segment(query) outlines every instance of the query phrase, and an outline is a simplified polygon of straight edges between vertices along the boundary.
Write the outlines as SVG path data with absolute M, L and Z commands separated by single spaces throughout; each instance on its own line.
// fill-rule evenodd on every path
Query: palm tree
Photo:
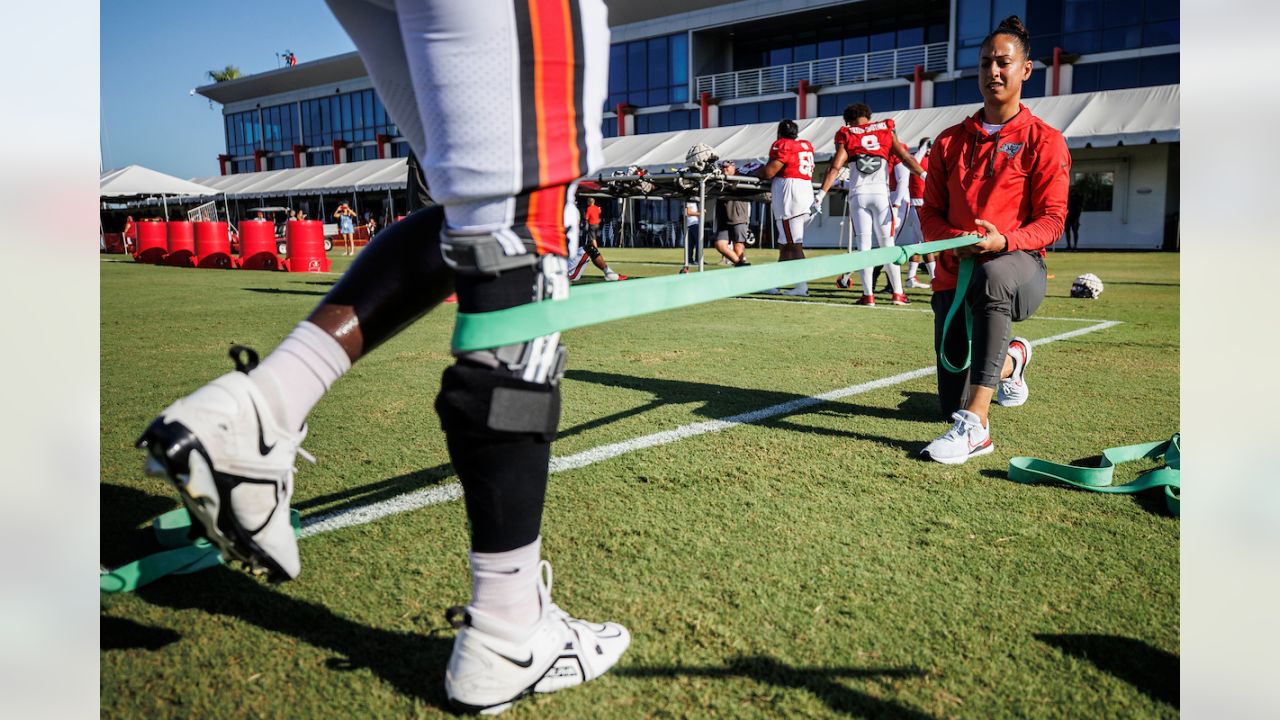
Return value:
M 209 77 L 218 83 L 239 78 L 241 76 L 241 72 L 239 68 L 233 65 L 227 65 L 223 70 L 211 70 L 207 73 Z

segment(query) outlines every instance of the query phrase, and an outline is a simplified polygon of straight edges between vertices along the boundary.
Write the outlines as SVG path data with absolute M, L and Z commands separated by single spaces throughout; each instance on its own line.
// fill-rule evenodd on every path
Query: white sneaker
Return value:
M 1032 346 L 1025 338 L 1015 337 L 1011 341 L 1008 349 L 1008 353 L 1013 362 L 1013 371 L 1009 378 L 1001 380 L 997 388 L 996 400 L 999 405 L 1009 407 L 1015 407 L 1024 404 L 1029 396 L 1029 389 L 1025 379 L 1025 372 L 1032 356 Z
M 789 290 L 782 292 L 783 295 L 792 296 L 799 296 L 803 297 L 808 295 L 807 288 L 801 287 L 796 287 Z
M 294 463 L 306 433 L 306 426 L 294 433 L 279 425 L 263 395 L 247 373 L 257 365 L 257 353 L 237 345 L 230 352 L 238 368 L 168 406 L 146 429 L 135 445 L 147 451 L 147 473 L 165 476 L 175 486 L 191 516 L 227 560 L 240 560 L 255 574 L 264 574 L 277 583 L 297 576 L 300 568 L 296 537 L 290 522 L 289 503 L 293 489 Z M 240 352 L 248 352 L 249 363 L 241 362 Z
M 958 410 L 951 416 L 955 422 L 951 429 L 925 447 L 919 455 L 943 464 L 962 464 L 969 458 L 991 453 L 995 449 L 990 437 L 989 427 L 983 427 L 977 415 L 966 410 Z
M 928 283 L 923 283 L 919 281 L 914 277 L 909 277 L 905 283 L 905 287 L 915 289 L 930 289 L 931 285 Z
M 619 274 L 613 271 L 605 273 L 605 281 L 610 282 L 619 281 L 620 278 Z
M 519 699 L 534 693 L 548 693 L 574 686 L 600 676 L 616 663 L 630 643 L 629 631 L 615 623 L 596 624 L 574 619 L 550 601 L 551 565 L 544 560 L 540 564 L 539 598 L 542 605 L 542 616 L 532 628 L 519 628 L 468 608 L 450 609 L 450 619 L 459 630 L 446 671 L 445 687 L 448 698 L 464 710 L 488 715 L 503 712 Z

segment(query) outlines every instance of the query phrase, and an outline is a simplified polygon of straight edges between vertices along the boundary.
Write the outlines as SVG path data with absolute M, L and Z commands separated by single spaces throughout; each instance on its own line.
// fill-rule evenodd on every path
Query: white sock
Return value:
M 900 272 L 900 265 L 892 264 L 887 264 L 883 266 L 888 277 L 893 294 L 900 295 L 903 293 L 902 280 Z
M 337 340 L 316 325 L 304 320 L 250 373 L 250 377 L 266 397 L 276 416 L 288 429 L 300 429 L 309 413 L 328 389 L 351 367 L 351 361 Z
M 935 273 L 936 261 L 929 261 L 925 263 L 927 271 L 931 281 L 935 278 Z
M 910 281 L 911 280 L 915 279 L 918 271 L 919 262 L 915 261 L 911 261 L 908 266 L 907 277 Z
M 473 593 L 470 607 L 485 614 L 514 625 L 528 627 L 534 625 L 542 615 L 538 590 L 538 572 L 540 560 L 540 537 L 528 545 L 508 551 L 496 553 L 470 553 L 473 584 Z

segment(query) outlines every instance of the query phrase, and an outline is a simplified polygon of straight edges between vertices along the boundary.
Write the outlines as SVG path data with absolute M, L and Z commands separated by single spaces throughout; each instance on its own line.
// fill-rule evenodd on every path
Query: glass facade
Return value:
M 1086 54 L 1176 44 L 1181 41 L 1178 0 L 957 0 L 956 66 L 962 68 L 977 67 L 979 46 L 988 33 L 1005 17 L 1015 14 L 1022 18 L 1031 35 L 1033 57 L 1047 57 L 1056 46 L 1069 53 Z
M 1076 64 L 1073 69 L 1072 93 L 1076 93 L 1174 84 L 1180 82 L 1179 54 L 1164 55 L 1104 63 Z
M 610 49 L 609 80 L 609 92 L 605 110 L 613 111 L 619 103 L 627 103 L 639 107 L 689 102 L 688 81 L 688 38 L 682 33 L 612 45 Z
M 260 138 L 260 129 L 257 109 L 226 115 L 224 119 L 226 131 L 226 140 L 227 154 L 233 156 L 250 155 L 257 149 Z
M 331 96 L 302 101 L 300 105 L 303 143 L 310 147 L 330 145 L 334 140 L 339 139 L 352 143 L 374 140 L 377 134 L 395 136 L 400 134 L 372 89 L 349 93 L 336 94 Z
M 294 145 L 301 144 L 313 149 L 308 155 L 308 165 L 324 165 L 333 163 L 332 142 L 339 139 L 348 142 L 348 161 L 377 159 L 377 149 L 373 142 L 380 133 L 394 138 L 400 133 L 374 91 L 370 89 L 340 94 L 225 115 L 227 154 L 233 156 L 251 155 L 257 150 L 265 150 L 272 154 L 265 159 L 264 169 L 293 168 L 292 150 Z M 236 160 L 229 168 L 236 173 L 254 171 L 252 160 Z M 408 155 L 407 148 L 397 155 L 395 147 L 405 143 L 393 143 L 393 158 Z
M 804 31 L 744 40 L 735 43 L 733 51 L 733 71 L 743 70 L 903 48 L 947 41 L 948 28 L 945 22 L 922 23 L 918 15 L 897 16 L 877 14 L 874 25 L 868 22 L 838 24 L 811 31 Z
M 908 86 L 901 86 L 862 91 L 853 91 L 818 96 L 818 115 L 823 116 L 841 116 L 848 105 L 861 102 L 866 104 L 876 113 L 910 109 L 910 96 L 912 88 Z

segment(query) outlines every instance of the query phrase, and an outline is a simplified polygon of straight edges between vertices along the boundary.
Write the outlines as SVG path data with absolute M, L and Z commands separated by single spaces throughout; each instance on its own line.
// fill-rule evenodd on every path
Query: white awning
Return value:
M 204 185 L 182 179 L 137 165 L 130 165 L 126 167 L 105 172 L 100 175 L 100 198 L 124 198 L 144 196 L 203 196 L 215 194 L 219 192 Z
M 1023 103 L 1036 115 L 1062 132 L 1070 148 L 1177 142 L 1180 135 L 1180 85 L 1085 93 L 1027 100 Z M 634 165 L 653 171 L 684 167 L 687 150 L 697 143 L 708 143 L 720 158 L 744 161 L 753 159 L 763 162 L 776 136 L 776 122 L 646 134 L 604 139 L 604 174 Z M 974 104 L 881 113 L 875 119 L 894 118 L 899 138 L 914 151 L 922 138 L 933 138 L 978 110 Z M 836 116 L 798 121 L 800 137 L 813 143 L 817 161 L 828 160 L 834 153 L 834 135 L 844 121 Z
M 312 167 L 237 174 L 201 178 L 196 181 L 232 198 L 261 198 L 297 195 L 332 195 L 355 192 L 385 191 L 391 189 L 404 189 L 407 185 L 407 162 L 405 158 L 391 158 Z

